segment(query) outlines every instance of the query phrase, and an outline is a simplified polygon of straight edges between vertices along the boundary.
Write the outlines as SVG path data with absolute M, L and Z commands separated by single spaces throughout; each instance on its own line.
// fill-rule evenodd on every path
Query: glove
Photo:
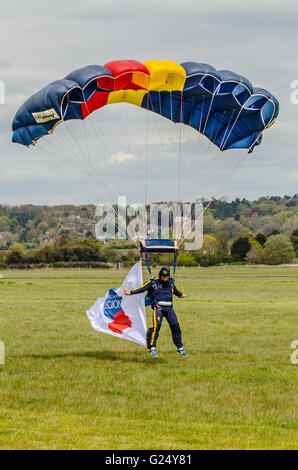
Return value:
M 124 293 L 125 295 L 129 295 L 129 296 L 132 294 L 130 293 L 132 292 L 128 291 L 127 290 L 125 287 Z

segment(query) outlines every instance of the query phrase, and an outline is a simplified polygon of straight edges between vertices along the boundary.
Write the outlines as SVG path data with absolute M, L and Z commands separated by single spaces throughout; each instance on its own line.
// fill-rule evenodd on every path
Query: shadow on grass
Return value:
M 148 351 L 146 358 L 144 353 L 139 354 L 126 352 L 125 353 L 106 351 L 69 351 L 71 352 L 48 354 L 30 354 L 19 356 L 18 357 L 37 359 L 41 359 L 50 360 L 64 358 L 90 358 L 105 361 L 114 361 L 140 363 L 146 364 L 149 363 L 165 363 L 167 362 L 165 358 L 157 357 L 159 358 L 154 359 L 150 356 Z

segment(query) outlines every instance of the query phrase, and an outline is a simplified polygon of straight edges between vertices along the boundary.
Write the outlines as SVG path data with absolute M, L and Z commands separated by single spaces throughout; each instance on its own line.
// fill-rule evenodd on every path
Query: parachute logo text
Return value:
M 48 110 L 37 112 L 32 113 L 32 115 L 37 123 L 42 123 L 47 122 L 53 120 L 59 119 L 60 117 L 57 113 L 54 108 Z
M 117 295 L 114 289 L 110 289 L 107 297 L 104 303 L 104 315 L 114 321 L 108 323 L 109 329 L 118 334 L 122 334 L 123 330 L 127 329 L 132 327 L 132 323 L 128 316 L 125 313 L 121 305 L 122 297 Z

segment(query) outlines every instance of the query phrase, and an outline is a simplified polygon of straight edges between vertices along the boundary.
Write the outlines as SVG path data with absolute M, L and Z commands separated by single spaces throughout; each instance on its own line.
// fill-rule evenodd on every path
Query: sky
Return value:
M 43 148 L 32 151 L 11 142 L 11 122 L 18 108 L 29 96 L 48 83 L 63 77 L 75 69 L 90 64 L 103 64 L 111 60 L 131 58 L 143 62 L 150 59 L 166 59 L 181 63 L 187 61 L 206 62 L 219 69 L 229 69 L 247 77 L 254 85 L 270 90 L 280 102 L 280 114 L 274 126 L 265 132 L 263 142 L 239 167 L 219 193 L 218 197 L 255 199 L 265 195 L 291 195 L 298 192 L 298 106 L 290 103 L 291 83 L 298 78 L 297 26 L 298 10 L 295 0 L 273 0 L 242 2 L 231 0 L 183 0 L 170 0 L 143 2 L 135 0 L 84 1 L 68 0 L 36 1 L 1 0 L 0 23 L 0 80 L 5 86 L 5 103 L 0 105 L 0 204 L 77 204 L 109 202 L 119 194 L 125 194 L 131 202 L 142 202 L 147 181 L 148 201 L 176 199 L 177 190 L 179 141 L 182 141 L 183 155 L 180 190 L 183 201 L 217 194 L 222 182 L 227 178 L 241 155 L 236 152 L 226 156 L 227 151 L 213 157 L 214 149 L 203 140 L 196 146 L 197 137 L 188 129 L 183 129 L 180 136 L 175 125 L 143 116 L 143 111 L 116 105 L 104 115 L 93 116 L 85 127 L 72 127 L 80 142 L 72 151 L 60 128 L 55 141 L 53 136 L 47 137 L 51 152 Z M 145 178 L 146 151 L 148 151 L 148 172 Z M 149 147 L 146 146 L 146 129 L 149 133 Z

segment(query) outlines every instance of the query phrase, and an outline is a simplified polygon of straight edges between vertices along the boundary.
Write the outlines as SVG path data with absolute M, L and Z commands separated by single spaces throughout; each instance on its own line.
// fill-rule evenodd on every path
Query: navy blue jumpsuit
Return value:
M 173 294 L 179 297 L 182 297 L 182 293 L 176 288 L 173 277 L 166 282 L 163 282 L 159 279 L 154 279 L 147 282 L 140 288 L 132 289 L 130 292 L 131 295 L 138 294 L 147 291 L 150 293 L 153 299 L 153 330 L 150 342 L 150 347 L 156 347 L 156 342 L 158 338 L 162 322 L 164 316 L 167 320 L 171 329 L 173 341 L 177 348 L 181 348 L 183 344 L 182 342 L 180 326 L 175 312 L 173 308 L 172 298 Z

